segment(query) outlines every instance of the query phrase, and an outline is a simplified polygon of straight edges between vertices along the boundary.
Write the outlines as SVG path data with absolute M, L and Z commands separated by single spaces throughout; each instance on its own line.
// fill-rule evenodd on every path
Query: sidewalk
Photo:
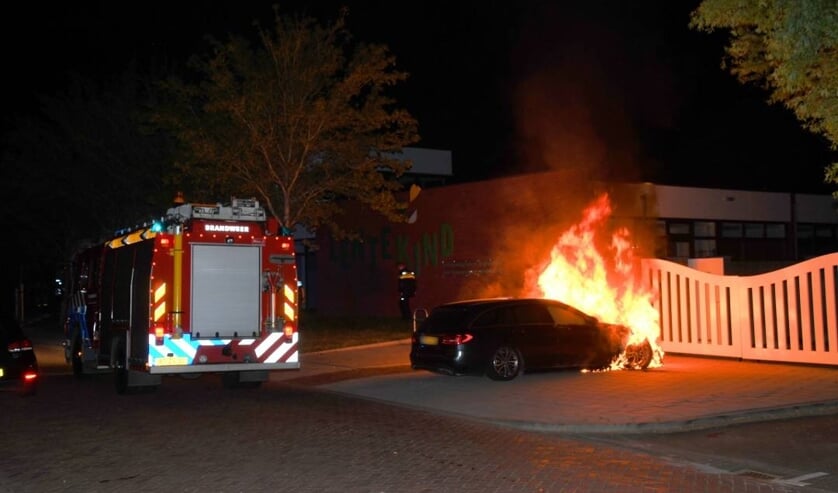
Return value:
M 496 382 L 484 377 L 453 377 L 409 369 L 409 341 L 399 342 L 302 355 L 300 372 L 281 372 L 271 375 L 271 381 L 318 386 L 326 390 L 441 413 L 463 416 L 521 429 L 581 433 L 636 433 L 684 431 L 740 423 L 812 415 L 838 413 L 838 368 L 751 362 L 667 354 L 662 367 L 643 371 L 621 371 L 585 373 L 575 370 L 525 374 L 510 382 Z

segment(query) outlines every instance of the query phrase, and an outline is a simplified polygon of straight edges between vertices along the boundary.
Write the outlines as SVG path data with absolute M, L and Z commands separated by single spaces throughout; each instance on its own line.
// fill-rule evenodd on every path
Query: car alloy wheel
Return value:
M 644 343 L 630 345 L 626 349 L 626 358 L 624 368 L 638 370 L 646 370 L 651 363 L 653 358 L 653 351 L 651 345 L 647 339 Z
M 516 348 L 508 346 L 499 346 L 492 355 L 487 374 L 489 378 L 493 380 L 504 381 L 512 380 L 521 373 L 523 366 L 523 359 L 520 352 Z

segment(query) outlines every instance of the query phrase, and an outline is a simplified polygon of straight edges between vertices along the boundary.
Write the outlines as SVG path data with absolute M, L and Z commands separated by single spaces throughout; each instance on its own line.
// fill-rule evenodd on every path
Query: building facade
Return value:
M 348 210 L 346 225 L 360 234 L 353 240 L 336 240 L 325 234 L 318 234 L 298 246 L 299 269 L 305 309 L 336 315 L 399 316 L 397 265 L 404 264 L 416 273 L 417 285 L 413 308 L 430 308 L 442 302 L 481 296 L 518 296 L 527 275 L 550 255 L 550 250 L 563 231 L 577 223 L 583 210 L 597 195 L 608 194 L 612 205 L 611 227 L 626 226 L 631 232 L 640 256 L 668 259 L 686 264 L 692 259 L 723 259 L 725 273 L 740 275 L 757 274 L 838 250 L 838 216 L 832 196 L 678 187 L 645 183 L 613 184 L 588 182 L 567 172 L 549 172 L 462 184 L 435 186 L 403 194 L 409 217 L 397 224 L 364 210 Z

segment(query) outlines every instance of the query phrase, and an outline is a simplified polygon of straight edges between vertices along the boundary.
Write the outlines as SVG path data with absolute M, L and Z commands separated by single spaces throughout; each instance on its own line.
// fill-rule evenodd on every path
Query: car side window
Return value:
M 523 304 L 514 307 L 514 311 L 515 319 L 518 324 L 553 324 L 553 319 L 546 308 L 537 304 Z
M 551 305 L 548 309 L 556 324 L 561 325 L 585 325 L 585 320 L 583 316 L 575 312 L 564 307 Z
M 485 327 L 497 325 L 498 313 L 498 309 L 491 309 L 478 316 L 472 324 L 473 327 Z
M 498 308 L 494 308 L 487 311 L 477 317 L 472 325 L 474 327 L 486 327 L 511 324 L 514 320 L 508 307 L 500 307 Z

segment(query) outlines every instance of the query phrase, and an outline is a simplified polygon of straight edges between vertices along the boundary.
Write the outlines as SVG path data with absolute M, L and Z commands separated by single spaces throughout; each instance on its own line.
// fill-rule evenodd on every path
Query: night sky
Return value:
M 827 193 L 833 188 L 823 183 L 823 167 L 836 158 L 823 138 L 807 133 L 786 109 L 769 106 L 761 89 L 742 86 L 720 68 L 724 37 L 689 30 L 689 14 L 699 2 L 667 0 L 559 2 L 391 1 L 348 2 L 348 29 L 358 40 L 386 44 L 396 56 L 398 67 L 412 75 L 395 96 L 419 120 L 422 142 L 417 146 L 453 151 L 455 181 L 479 180 L 517 173 L 564 168 L 581 168 L 600 179 L 646 181 L 675 185 Z M 270 27 L 273 1 L 164 2 L 153 0 L 141 2 L 43 2 L 3 7 L 2 46 L 6 89 L 2 92 L 7 115 L 32 110 L 33 94 L 61 90 L 71 69 L 93 78 L 124 71 L 130 60 L 166 57 L 176 61 L 207 49 L 204 34 L 222 38 L 228 31 L 251 36 L 254 18 Z M 302 7 L 314 17 L 330 20 L 336 16 L 341 2 L 278 2 L 283 13 Z

